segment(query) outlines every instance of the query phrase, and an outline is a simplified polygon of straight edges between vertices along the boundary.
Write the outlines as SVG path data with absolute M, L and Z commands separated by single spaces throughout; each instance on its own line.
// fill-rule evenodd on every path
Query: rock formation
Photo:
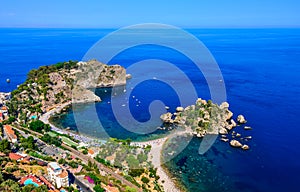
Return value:
M 245 124 L 247 122 L 244 117 L 243 115 L 239 115 L 237 118 L 237 122 L 240 124 Z

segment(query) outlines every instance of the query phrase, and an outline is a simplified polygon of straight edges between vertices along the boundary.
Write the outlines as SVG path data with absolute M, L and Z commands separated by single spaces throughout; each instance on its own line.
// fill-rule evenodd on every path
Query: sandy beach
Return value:
M 133 145 L 139 146 L 143 147 L 142 146 L 152 145 L 151 150 L 149 154 L 149 158 L 151 159 L 152 163 L 157 170 L 157 173 L 160 177 L 159 181 L 160 183 L 163 187 L 165 192 L 179 192 L 181 191 L 177 188 L 172 180 L 167 174 L 164 170 L 161 165 L 162 164 L 161 160 L 161 156 L 163 145 L 165 142 L 169 137 L 164 137 L 166 138 L 162 138 L 155 140 L 144 142 L 133 142 Z M 161 182 L 164 181 L 164 183 Z

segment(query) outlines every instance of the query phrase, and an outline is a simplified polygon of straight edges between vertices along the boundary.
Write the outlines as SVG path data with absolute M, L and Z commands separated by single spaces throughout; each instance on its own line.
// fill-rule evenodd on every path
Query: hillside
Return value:
M 56 105 L 69 102 L 75 103 L 84 102 L 98 102 L 102 100 L 90 90 L 90 88 L 111 87 L 126 84 L 126 70 L 119 65 L 115 65 L 109 66 L 95 60 L 92 60 L 87 62 L 82 62 L 70 61 L 48 66 L 43 66 L 37 69 L 32 70 L 28 73 L 26 81 L 22 84 L 18 86 L 18 88 L 12 92 L 12 97 L 8 105 L 11 115 L 18 117 L 19 120 L 27 122 L 30 118 L 38 116 L 55 107 Z

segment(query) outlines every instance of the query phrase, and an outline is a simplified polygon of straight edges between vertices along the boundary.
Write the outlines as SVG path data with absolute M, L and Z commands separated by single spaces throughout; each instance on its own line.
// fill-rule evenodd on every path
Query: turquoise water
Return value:
M 216 142 L 210 150 L 204 155 L 199 155 L 197 150 L 201 140 L 193 139 L 183 152 L 167 164 L 172 173 L 182 181 L 189 190 L 194 192 L 204 190 L 210 192 L 226 191 L 266 192 L 298 191 L 300 180 L 299 174 L 300 170 L 300 139 L 299 121 L 300 95 L 300 29 L 193 29 L 188 31 L 204 42 L 216 59 L 221 69 L 226 86 L 227 98 L 234 115 L 243 114 L 253 129 L 250 134 L 253 138 L 249 143 L 251 149 L 246 152 L 239 150 L 233 149 L 227 144 Z M 112 30 L 92 29 L 0 29 L 0 64 L 2 68 L 0 72 L 0 91 L 10 91 L 25 80 L 28 71 L 41 65 L 50 64 L 71 59 L 80 60 L 88 49 L 100 38 Z M 127 50 L 115 57 L 110 63 L 118 63 L 126 67 L 140 60 L 152 58 L 167 60 L 175 64 L 186 73 L 196 86 L 199 97 L 206 99 L 211 99 L 205 79 L 200 75 L 187 58 L 175 52 L 161 47 L 148 45 Z M 178 104 L 178 99 L 171 87 L 155 82 L 148 81 L 136 87 L 133 93 L 143 104 L 135 108 L 136 102 L 132 100 L 131 112 L 135 118 L 145 122 L 150 114 L 144 110 L 148 108 L 149 101 L 160 99 L 173 110 Z M 123 130 L 116 123 L 108 103 L 103 102 L 96 105 L 98 115 L 109 135 L 123 138 L 130 137 L 137 139 L 149 136 L 138 136 Z M 61 117 L 63 126 L 76 130 L 76 124 L 74 123 L 73 112 L 77 110 L 82 116 L 82 123 L 88 125 L 86 130 L 80 130 L 95 136 L 101 136 L 101 131 L 94 126 L 89 114 L 92 106 L 87 105 L 77 107 Z M 166 77 L 175 78 L 170 74 L 165 72 Z M 11 79 L 11 84 L 6 83 L 7 78 Z M 108 101 L 109 97 L 104 98 Z
M 30 179 L 27 179 L 24 183 L 24 185 L 28 185 L 31 184 L 35 186 L 36 187 L 40 186 L 36 183 L 32 181 L 34 180 Z

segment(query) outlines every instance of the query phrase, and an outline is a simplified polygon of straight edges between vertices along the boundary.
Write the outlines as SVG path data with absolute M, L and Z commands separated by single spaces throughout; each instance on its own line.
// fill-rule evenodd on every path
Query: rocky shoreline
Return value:
M 224 102 L 220 105 L 215 104 L 210 101 L 202 100 L 204 99 L 199 98 L 194 105 L 189 106 L 185 108 L 181 107 L 177 107 L 175 113 L 168 112 L 161 115 L 161 119 L 164 123 L 165 126 L 161 129 L 167 129 L 164 127 L 168 127 L 168 129 L 179 126 L 190 130 L 194 137 L 202 138 L 206 135 L 213 135 L 217 134 L 221 136 L 220 140 L 224 142 L 228 142 L 230 146 L 236 148 L 240 148 L 244 150 L 249 150 L 250 146 L 244 143 L 253 138 L 250 136 L 242 137 L 242 135 L 233 130 L 237 127 L 247 123 L 246 118 L 242 115 L 238 115 L 236 120 L 233 119 L 233 113 L 229 109 L 229 104 L 226 102 Z M 244 126 L 244 130 L 251 130 L 252 128 L 248 126 Z M 167 111 L 169 109 L 166 105 Z M 231 136 L 231 138 L 228 137 Z

